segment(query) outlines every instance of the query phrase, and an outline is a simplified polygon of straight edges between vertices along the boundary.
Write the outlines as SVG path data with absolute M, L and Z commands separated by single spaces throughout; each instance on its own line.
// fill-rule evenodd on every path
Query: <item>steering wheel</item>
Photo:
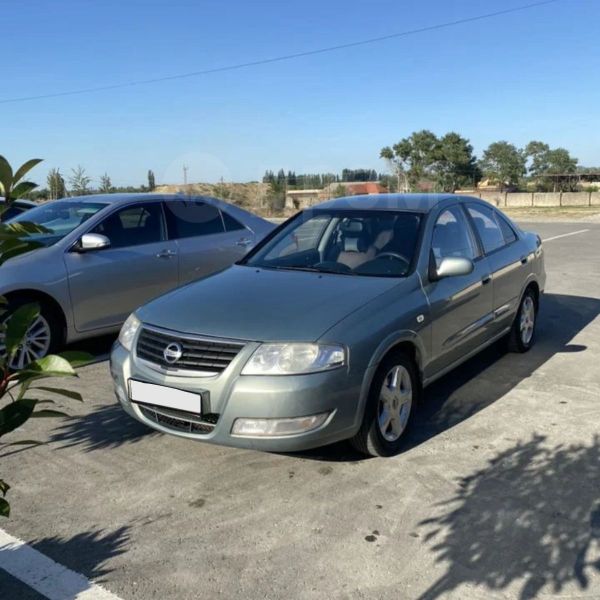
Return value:
M 410 260 L 409 260 L 404 256 L 398 253 L 390 251 L 386 251 L 381 253 L 376 256 L 376 259 L 383 258 L 389 258 L 402 261 L 403 262 L 408 266 L 410 265 Z

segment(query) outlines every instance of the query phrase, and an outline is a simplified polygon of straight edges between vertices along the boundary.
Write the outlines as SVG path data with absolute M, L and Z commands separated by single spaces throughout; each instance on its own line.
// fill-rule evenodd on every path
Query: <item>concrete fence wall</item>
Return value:
M 528 192 L 509 193 L 505 192 L 477 192 L 469 194 L 480 198 L 496 206 L 503 207 L 569 207 L 600 206 L 600 192 L 564 192 L 550 193 Z

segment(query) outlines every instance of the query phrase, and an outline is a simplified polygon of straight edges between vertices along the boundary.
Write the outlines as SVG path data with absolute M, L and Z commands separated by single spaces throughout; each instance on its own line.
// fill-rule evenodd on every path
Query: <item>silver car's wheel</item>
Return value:
M 519 330 L 522 342 L 525 346 L 529 345 L 533 336 L 535 324 L 535 304 L 533 298 L 529 295 L 524 298 L 521 310 L 519 324 Z
M 411 411 L 413 395 L 411 377 L 407 369 L 402 365 L 394 365 L 385 376 L 379 395 L 378 418 L 378 424 L 381 435 L 387 442 L 396 442 L 401 436 L 406 428 Z
M 9 366 L 12 369 L 22 369 L 29 363 L 47 355 L 50 348 L 52 334 L 50 325 L 44 316 L 39 315 L 29 328 L 22 343 L 18 348 Z M 4 336 L 0 336 L 0 354 L 4 354 L 6 351 Z
M 388 354 L 381 362 L 372 382 L 361 425 L 358 431 L 351 441 L 354 447 L 362 453 L 372 456 L 390 456 L 398 453 L 401 449 L 408 431 L 421 391 L 418 369 L 414 359 L 409 353 L 399 349 Z

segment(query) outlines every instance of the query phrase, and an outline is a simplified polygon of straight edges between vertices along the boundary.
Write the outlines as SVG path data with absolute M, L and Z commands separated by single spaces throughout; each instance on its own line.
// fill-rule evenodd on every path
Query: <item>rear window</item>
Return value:
M 170 239 L 177 239 L 223 233 L 225 231 L 223 222 L 220 211 L 214 206 L 198 201 L 177 201 L 175 202 L 166 202 L 165 205 Z

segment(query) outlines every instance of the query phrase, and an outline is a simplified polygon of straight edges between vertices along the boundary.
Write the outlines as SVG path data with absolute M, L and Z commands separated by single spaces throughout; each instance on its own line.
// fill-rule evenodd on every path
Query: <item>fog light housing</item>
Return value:
M 322 426 L 326 421 L 331 413 L 328 412 L 315 415 L 311 415 L 302 417 L 286 418 L 237 418 L 232 426 L 231 435 L 241 437 L 278 437 L 295 435 L 312 431 Z

